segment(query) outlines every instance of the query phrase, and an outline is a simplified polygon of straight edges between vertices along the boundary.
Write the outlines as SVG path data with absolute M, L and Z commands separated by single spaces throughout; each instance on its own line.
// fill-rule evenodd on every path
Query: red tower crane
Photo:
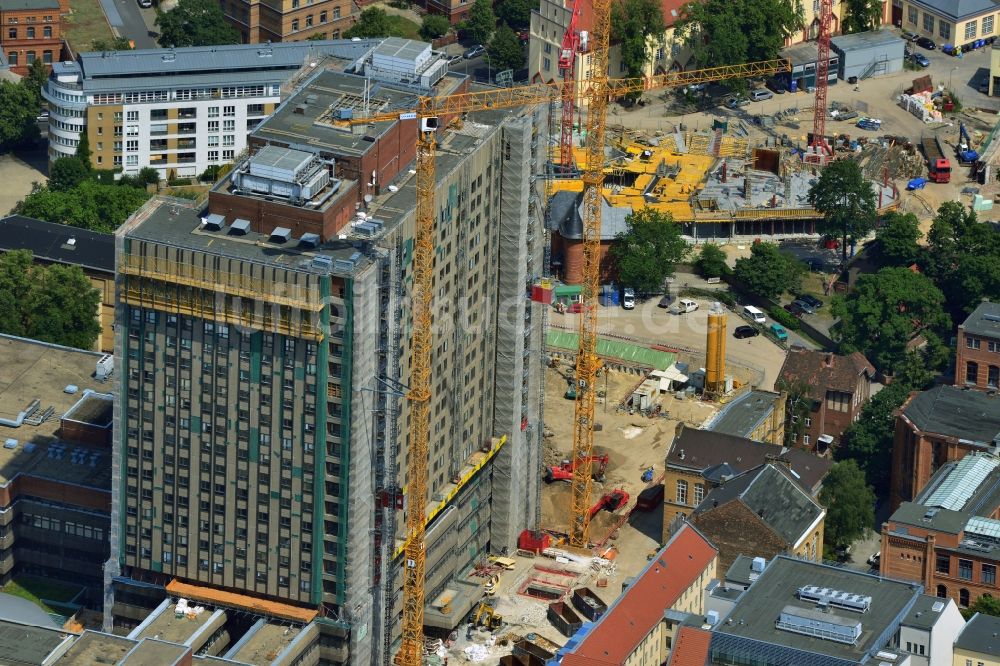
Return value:
M 572 146 L 572 134 L 576 95 L 575 84 L 576 73 L 575 66 L 576 56 L 581 44 L 581 37 L 577 27 L 583 0 L 572 0 L 571 17 L 567 28 L 563 36 L 558 62 L 558 66 L 563 78 L 563 82 L 561 98 L 562 108 L 561 135 L 559 159 L 560 164 L 564 171 L 571 169 L 573 165 Z
M 827 112 L 828 74 L 829 65 L 832 12 L 832 0 L 820 0 L 819 30 L 817 44 L 817 55 L 816 72 L 812 153 L 811 158 L 821 164 L 825 162 L 830 152 L 825 135 L 825 124 Z

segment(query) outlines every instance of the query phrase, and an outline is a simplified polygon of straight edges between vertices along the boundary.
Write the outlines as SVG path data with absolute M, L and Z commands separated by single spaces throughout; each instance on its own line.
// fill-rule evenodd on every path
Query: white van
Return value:
M 622 307 L 627 310 L 635 309 L 635 293 L 633 288 L 627 287 L 623 289 L 622 303 Z
M 690 313 L 697 310 L 699 307 L 698 303 L 690 299 L 684 298 L 680 298 L 676 303 L 674 307 L 674 312 L 678 314 Z
M 773 98 L 773 93 L 769 90 L 764 88 L 751 91 L 750 96 L 751 101 L 764 101 Z
M 766 318 L 763 312 L 759 309 L 753 306 L 745 306 L 743 310 L 744 315 L 752 319 L 755 323 L 762 324 L 766 323 Z

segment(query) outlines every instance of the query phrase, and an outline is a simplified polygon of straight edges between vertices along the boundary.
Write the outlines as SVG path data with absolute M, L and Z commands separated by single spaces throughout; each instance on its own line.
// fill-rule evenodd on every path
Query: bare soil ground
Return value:
M 47 157 L 44 150 L 37 150 L 0 154 L 0 183 L 4 183 L 0 190 L 0 216 L 7 215 L 15 205 L 29 193 L 34 182 L 46 182 Z

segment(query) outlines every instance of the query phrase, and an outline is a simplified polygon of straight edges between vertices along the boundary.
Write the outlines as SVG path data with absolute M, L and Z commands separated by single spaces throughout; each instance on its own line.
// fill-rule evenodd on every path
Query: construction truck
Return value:
M 924 153 L 927 160 L 930 180 L 937 183 L 946 183 L 950 181 L 951 166 L 949 161 L 943 152 L 939 139 L 935 136 L 930 137 L 922 137 L 921 144 Z
M 963 123 L 960 123 L 959 132 L 959 139 L 956 151 L 959 162 L 966 165 L 975 163 L 979 157 L 978 152 L 971 147 L 971 139 Z
M 484 601 L 479 606 L 472 619 L 471 626 L 479 627 L 483 627 L 491 631 L 498 629 L 503 625 L 503 619 L 490 604 Z
M 596 503 L 589 509 L 589 517 L 592 519 L 596 514 L 602 510 L 613 512 L 627 505 L 630 498 L 629 494 L 624 489 L 618 488 L 606 494 Z
M 563 460 L 559 465 L 547 468 L 544 473 L 544 479 L 546 483 L 551 483 L 555 481 L 571 481 L 576 464 L 576 460 Z M 584 464 L 589 465 L 595 463 L 599 463 L 599 467 L 597 471 L 593 473 L 593 478 L 598 481 L 603 482 L 605 477 L 605 473 L 609 460 L 608 455 L 592 455 L 584 459 Z

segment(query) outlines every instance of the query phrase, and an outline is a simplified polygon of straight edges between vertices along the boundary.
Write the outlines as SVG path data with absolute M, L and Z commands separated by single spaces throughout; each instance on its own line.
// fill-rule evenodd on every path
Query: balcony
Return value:
M 196 139 L 179 139 L 177 143 L 177 149 L 196 149 Z
M 197 109 L 193 108 L 182 108 L 178 110 L 178 119 L 195 119 L 197 116 Z
M 168 145 L 166 140 L 151 140 L 149 146 L 149 151 L 159 151 L 168 149 Z
M 179 135 L 191 135 L 196 134 L 196 124 L 192 123 L 183 123 L 179 124 L 175 133 Z

